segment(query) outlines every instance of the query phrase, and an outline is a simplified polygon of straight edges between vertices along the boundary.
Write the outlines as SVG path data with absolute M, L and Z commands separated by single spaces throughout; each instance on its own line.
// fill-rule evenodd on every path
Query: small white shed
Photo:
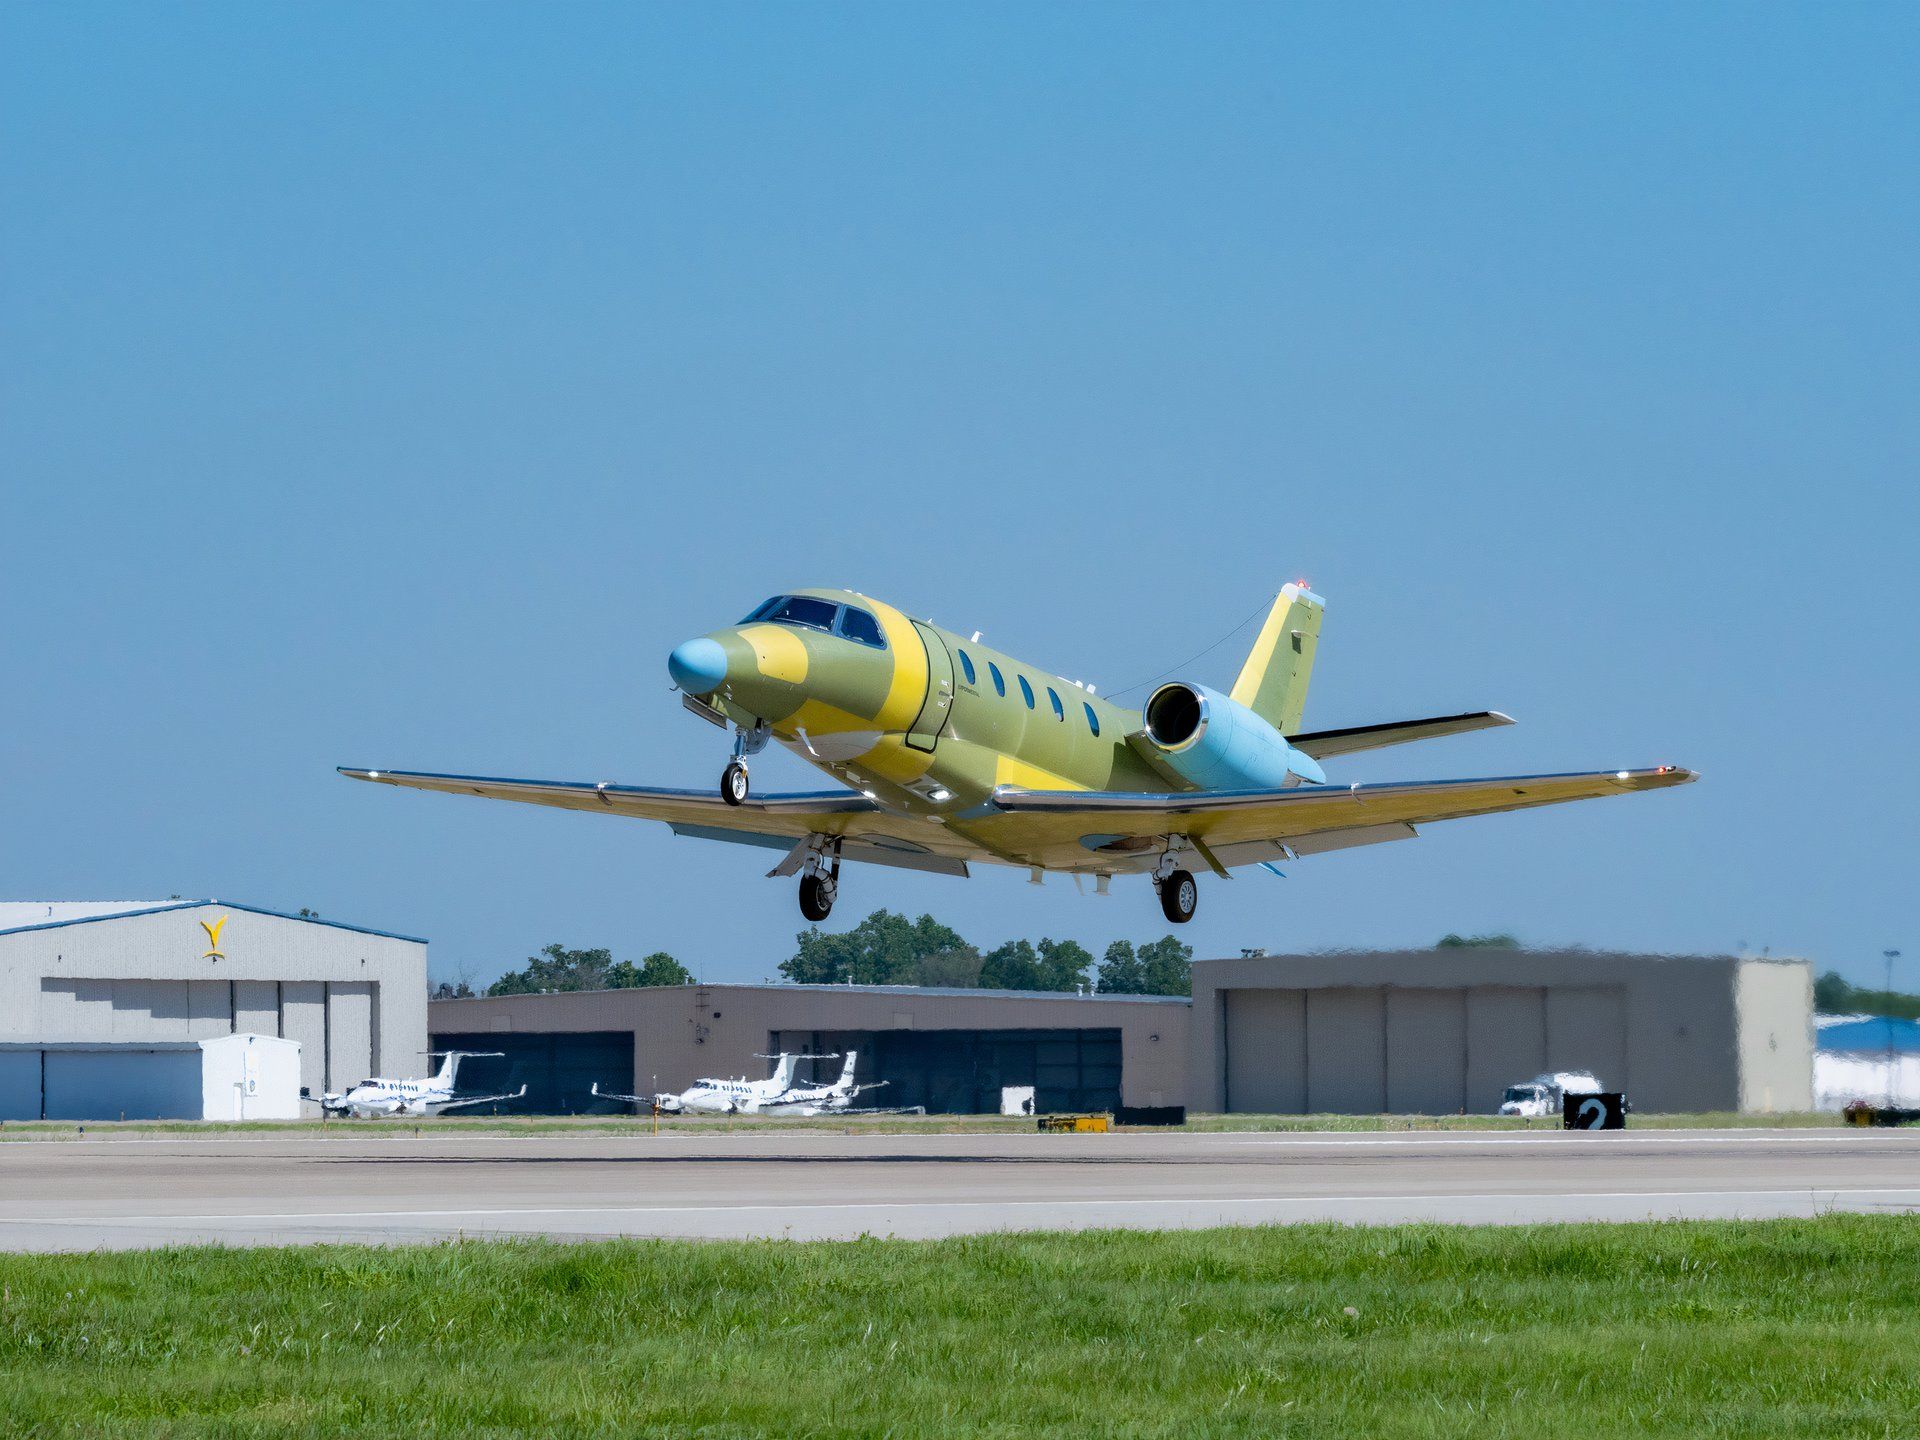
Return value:
M 0 1042 L 0 1120 L 55 1119 L 105 1121 L 125 1119 L 250 1120 L 300 1118 L 300 1043 L 278 1037 L 244 1033 L 184 1041 L 108 1042 Z

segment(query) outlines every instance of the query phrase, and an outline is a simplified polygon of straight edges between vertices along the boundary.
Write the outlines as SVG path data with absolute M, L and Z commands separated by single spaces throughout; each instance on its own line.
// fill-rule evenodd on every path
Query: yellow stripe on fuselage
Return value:
M 795 685 L 805 684 L 810 664 L 805 643 L 793 630 L 778 625 L 760 624 L 743 627 L 738 633 L 753 649 L 758 669 L 765 677 Z
M 1011 786 L 1024 789 L 1051 791 L 1067 790 L 1080 791 L 1088 789 L 1086 785 L 1004 753 L 998 753 L 995 761 L 994 774 L 994 786 Z
M 875 721 L 875 728 L 890 732 L 906 732 L 919 714 L 926 698 L 928 679 L 928 666 L 924 645 L 917 630 L 907 616 L 893 607 L 868 597 L 862 597 L 863 603 L 871 606 L 883 630 L 894 665 L 890 686 Z

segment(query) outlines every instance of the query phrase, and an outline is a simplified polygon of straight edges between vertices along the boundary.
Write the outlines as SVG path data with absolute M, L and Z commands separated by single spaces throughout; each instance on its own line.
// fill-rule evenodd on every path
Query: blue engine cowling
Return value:
M 1306 782 L 1325 783 L 1324 772 L 1313 758 L 1290 746 L 1273 725 L 1243 705 L 1207 687 L 1175 681 L 1159 688 L 1150 697 L 1143 710 L 1146 743 L 1158 763 L 1197 787 L 1210 790 L 1273 789 Z

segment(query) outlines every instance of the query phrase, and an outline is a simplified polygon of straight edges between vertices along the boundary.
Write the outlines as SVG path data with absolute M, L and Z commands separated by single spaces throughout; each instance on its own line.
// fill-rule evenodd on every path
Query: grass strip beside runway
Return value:
M 1920 1218 L 1833 1216 L 1817 1220 L 1507 1228 L 1289 1228 L 835 1243 L 507 1242 L 395 1248 L 203 1249 L 76 1256 L 0 1256 L 0 1427 L 9 1435 L 863 1435 L 1344 1436 L 1878 1435 L 1914 1433 L 1920 1417 Z

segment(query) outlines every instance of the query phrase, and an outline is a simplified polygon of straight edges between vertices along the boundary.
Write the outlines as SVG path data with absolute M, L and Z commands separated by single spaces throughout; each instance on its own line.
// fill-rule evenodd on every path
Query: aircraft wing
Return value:
M 1117 869 L 1148 868 L 1154 858 L 1149 842 L 1165 834 L 1189 837 L 1230 866 L 1414 836 L 1416 825 L 1684 784 L 1696 778 L 1693 771 L 1664 766 L 1658 768 L 1551 775 L 1302 787 L 1287 789 L 1168 793 L 1045 791 L 1000 787 L 989 804 L 1018 827 L 1020 848 L 1061 854 L 1077 848 L 1087 858 L 1110 854 Z
M 841 838 L 843 859 L 966 876 L 966 860 L 978 853 L 938 825 L 889 811 L 870 798 L 847 790 L 756 796 L 737 806 L 726 803 L 716 791 L 488 777 L 339 767 L 345 777 L 388 785 L 653 820 L 668 824 L 677 834 L 788 851 L 813 834 Z
M 1414 720 L 1302 733 L 1287 737 L 1293 747 L 1314 758 L 1327 758 L 1427 739 L 1514 724 L 1512 718 L 1498 711 L 1484 711 Z
M 527 1092 L 527 1087 L 524 1083 L 518 1092 L 462 1097 L 438 1103 L 440 1112 L 444 1112 L 451 1109 L 499 1101 L 523 1098 Z

